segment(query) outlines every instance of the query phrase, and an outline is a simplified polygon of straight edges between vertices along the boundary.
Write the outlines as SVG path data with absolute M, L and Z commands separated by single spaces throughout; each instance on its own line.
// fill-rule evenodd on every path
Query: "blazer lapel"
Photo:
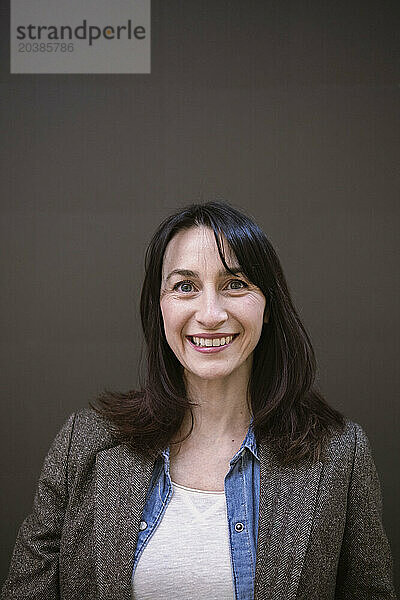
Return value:
M 260 500 L 255 582 L 255 600 L 295 600 L 312 524 L 314 511 L 322 468 L 322 462 L 294 467 L 281 467 L 273 456 L 267 444 L 260 444 L 259 450 L 260 464 Z
M 100 600 L 131 600 L 131 580 L 134 556 L 138 535 L 140 519 L 145 503 L 145 498 L 154 465 L 154 461 L 132 451 L 124 444 L 97 453 L 96 462 L 95 510 L 94 523 L 94 549 L 96 574 Z

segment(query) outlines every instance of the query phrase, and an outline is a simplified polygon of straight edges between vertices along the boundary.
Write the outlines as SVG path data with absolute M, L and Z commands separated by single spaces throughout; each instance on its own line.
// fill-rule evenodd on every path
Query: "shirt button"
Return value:
M 147 527 L 147 525 L 146 521 L 141 521 L 139 525 L 139 529 L 140 531 L 144 531 Z
M 240 522 L 239 522 L 235 524 L 235 530 L 238 532 L 240 532 L 244 530 L 244 524 Z

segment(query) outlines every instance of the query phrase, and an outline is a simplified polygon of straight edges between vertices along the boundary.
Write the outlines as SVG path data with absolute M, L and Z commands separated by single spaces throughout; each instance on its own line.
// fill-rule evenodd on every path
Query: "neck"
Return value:
M 189 374 L 185 375 L 186 384 L 189 400 L 195 404 L 192 409 L 194 419 L 193 430 L 191 436 L 201 439 L 222 440 L 228 436 L 237 435 L 247 431 L 252 416 L 248 404 L 248 377 L 244 377 L 241 372 L 229 374 L 229 377 L 212 380 L 204 380 Z M 190 414 L 186 414 L 182 430 L 185 432 L 189 431 L 191 424 Z

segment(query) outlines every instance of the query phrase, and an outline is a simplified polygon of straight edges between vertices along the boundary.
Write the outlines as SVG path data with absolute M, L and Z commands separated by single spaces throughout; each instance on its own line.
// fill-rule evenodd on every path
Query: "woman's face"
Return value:
M 195 227 L 178 232 L 170 241 L 164 254 L 160 300 L 166 338 L 172 350 L 184 368 L 186 376 L 194 376 L 208 380 L 227 377 L 239 370 L 245 378 L 250 376 L 252 353 L 259 340 L 263 324 L 266 301 L 260 289 L 249 282 L 239 270 L 235 256 L 226 252 L 226 260 L 229 267 L 235 272 L 235 276 L 225 270 L 218 253 L 213 231 L 205 227 Z M 223 237 L 225 249 L 229 248 Z

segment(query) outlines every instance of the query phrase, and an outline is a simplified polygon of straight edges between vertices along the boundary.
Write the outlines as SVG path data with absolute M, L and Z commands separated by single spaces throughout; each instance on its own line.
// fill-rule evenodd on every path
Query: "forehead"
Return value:
M 169 241 L 164 255 L 163 264 L 163 277 L 172 269 L 181 268 L 197 270 L 201 268 L 207 269 L 212 268 L 216 268 L 220 269 L 222 263 L 219 254 L 213 230 L 204 226 L 200 226 L 180 231 Z M 238 266 L 237 260 L 233 252 L 230 248 L 224 236 L 221 236 L 221 242 L 225 258 L 228 266 L 233 267 Z

